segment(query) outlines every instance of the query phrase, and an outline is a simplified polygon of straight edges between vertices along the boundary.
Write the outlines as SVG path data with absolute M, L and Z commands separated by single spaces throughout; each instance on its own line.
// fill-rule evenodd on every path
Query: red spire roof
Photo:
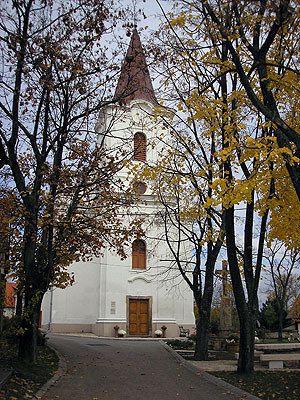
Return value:
M 115 98 L 120 97 L 121 101 L 127 103 L 134 99 L 145 100 L 150 102 L 155 105 L 158 105 L 154 92 L 144 52 L 141 43 L 139 35 L 136 29 L 134 28 L 129 46 L 121 72 L 115 94 Z

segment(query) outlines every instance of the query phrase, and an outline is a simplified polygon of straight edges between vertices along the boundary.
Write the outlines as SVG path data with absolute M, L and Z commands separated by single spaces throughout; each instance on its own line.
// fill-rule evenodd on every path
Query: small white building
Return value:
M 81 262 L 73 264 L 69 269 L 75 273 L 75 283 L 66 289 L 53 289 L 45 295 L 42 307 L 42 326 L 53 332 L 73 333 L 78 332 L 92 332 L 100 336 L 114 336 L 116 326 L 126 331 L 127 336 L 155 336 L 154 332 L 163 326 L 167 326 L 166 337 L 179 337 L 179 325 L 192 330 L 195 324 L 193 310 L 193 297 L 192 292 L 176 270 L 170 270 L 171 256 L 164 238 L 164 228 L 157 216 L 159 208 L 151 191 L 151 185 L 137 180 L 135 186 L 140 200 L 124 218 L 129 218 L 137 212 L 144 217 L 145 237 L 133 242 L 127 259 L 123 259 L 106 249 L 103 256 L 90 262 Z M 121 147 L 132 161 L 132 165 L 147 163 L 151 164 L 156 162 L 158 153 L 162 146 L 158 138 L 162 133 L 167 134 L 160 124 L 151 117 L 157 104 L 145 58 L 138 33 L 134 29 L 114 98 L 124 99 L 116 105 L 110 105 L 101 113 L 97 127 L 99 140 L 112 150 Z M 130 167 L 121 171 L 120 177 L 125 180 L 128 176 Z M 109 134 L 104 136 L 109 128 Z

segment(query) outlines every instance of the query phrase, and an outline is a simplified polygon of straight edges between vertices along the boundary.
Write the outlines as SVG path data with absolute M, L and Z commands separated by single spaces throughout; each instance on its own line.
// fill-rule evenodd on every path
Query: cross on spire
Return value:
M 133 14 L 133 20 L 134 28 L 137 28 L 137 23 L 140 22 L 138 18 L 138 14 L 139 10 L 137 10 L 137 0 L 132 0 Z

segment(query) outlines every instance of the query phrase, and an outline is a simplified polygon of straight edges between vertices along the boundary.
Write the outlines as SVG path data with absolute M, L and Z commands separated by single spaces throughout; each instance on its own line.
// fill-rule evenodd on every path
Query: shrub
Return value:
M 46 337 L 46 333 L 44 333 L 39 330 L 38 329 L 37 344 L 39 346 L 45 346 L 47 342 L 48 338 Z
M 196 342 L 196 334 L 194 333 L 188 336 L 189 341 L 190 340 L 194 342 Z
M 176 339 L 172 340 L 165 341 L 170 347 L 178 349 L 183 349 L 193 348 L 194 344 L 194 342 L 190 340 L 185 340 Z

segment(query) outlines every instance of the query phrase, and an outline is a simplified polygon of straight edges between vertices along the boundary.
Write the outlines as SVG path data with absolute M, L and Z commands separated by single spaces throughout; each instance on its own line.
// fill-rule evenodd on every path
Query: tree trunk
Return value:
M 255 325 L 256 320 L 253 316 L 253 305 L 248 305 L 246 299 L 238 263 L 235 240 L 234 209 L 233 207 L 225 210 L 224 217 L 225 215 L 226 240 L 229 265 L 233 289 L 240 325 L 240 337 L 239 356 L 237 372 L 240 373 L 252 373 L 254 370 L 254 347 Z
M 204 361 L 208 360 L 208 348 L 209 326 L 209 322 L 210 308 L 206 309 L 203 305 L 199 306 L 197 304 L 199 317 L 198 319 L 196 329 L 196 343 L 195 348 L 194 359 L 200 361 Z
M 250 312 L 244 309 L 242 318 L 240 318 L 240 337 L 239 352 L 239 356 L 237 372 L 240 373 L 252 373 L 254 370 L 254 346 L 255 328 L 255 324 L 252 317 Z
M 223 241 L 221 237 L 215 244 L 215 246 L 213 246 L 212 242 L 209 242 L 207 248 L 207 256 L 204 288 L 203 295 L 201 293 L 201 288 L 199 288 L 197 284 L 195 284 L 196 290 L 194 290 L 194 296 L 195 300 L 198 310 L 198 319 L 196 329 L 196 343 L 194 357 L 195 360 L 203 361 L 208 360 L 208 343 L 210 323 L 210 317 L 211 307 L 213 292 L 213 275 L 215 264 Z M 198 278 L 196 278 L 196 282 L 198 282 Z
M 19 343 L 19 350 L 18 359 L 34 363 L 36 362 L 37 350 L 38 329 L 40 316 L 40 310 L 43 297 L 48 287 L 48 282 L 51 269 L 47 260 L 47 256 L 49 259 L 49 252 L 45 245 L 39 247 L 39 253 L 43 255 L 39 257 L 39 262 L 36 261 L 37 247 L 36 242 L 31 238 L 35 237 L 36 233 L 35 227 L 37 226 L 33 218 L 33 223 L 30 219 L 27 224 L 24 235 L 26 239 L 24 246 L 24 271 L 25 275 L 24 282 L 24 305 L 20 323 L 21 329 L 21 333 Z
M 22 313 L 23 303 L 23 297 L 18 291 L 17 295 L 16 308 L 16 316 L 17 316 L 21 317 Z
M 37 346 L 38 330 L 40 315 L 41 300 L 37 301 L 33 298 L 30 298 L 28 303 L 30 306 L 24 308 L 23 317 L 21 323 L 21 328 L 23 333 L 20 337 L 19 344 L 19 350 L 18 357 L 20 360 L 27 361 L 32 363 L 36 363 L 37 353 Z
M 279 304 L 278 315 L 278 341 L 282 341 L 283 325 L 283 313 L 281 308 Z
M 19 352 L 18 357 L 20 360 L 27 361 L 32 363 L 36 363 L 37 351 L 37 345 L 38 327 L 40 312 L 40 304 L 35 306 L 33 311 L 27 313 L 27 316 L 22 319 L 21 327 L 24 333 L 20 336 L 19 345 Z

